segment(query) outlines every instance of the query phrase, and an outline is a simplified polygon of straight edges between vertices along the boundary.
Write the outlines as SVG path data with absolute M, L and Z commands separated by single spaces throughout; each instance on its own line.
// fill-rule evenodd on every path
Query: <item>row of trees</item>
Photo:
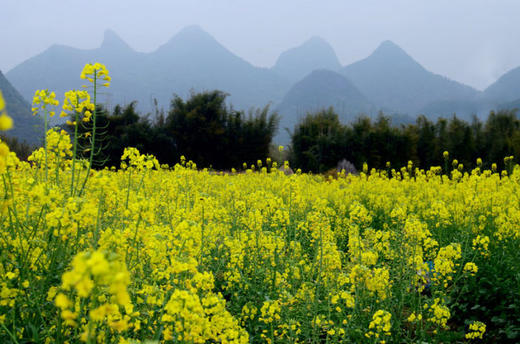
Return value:
M 398 168 L 406 165 L 411 159 L 417 167 L 445 166 L 443 152 L 448 151 L 451 159 L 456 159 L 467 168 L 475 167 L 477 157 L 482 159 L 487 168 L 493 163 L 503 164 L 503 158 L 511 155 L 520 157 L 520 121 L 516 115 L 516 110 L 507 110 L 491 113 L 484 123 L 476 117 L 469 123 L 454 116 L 449 119 L 439 118 L 435 123 L 423 116 L 418 117 L 415 124 L 403 125 L 399 127 L 391 126 L 389 118 L 381 114 L 375 120 L 362 116 L 352 123 L 347 125 L 341 124 L 335 111 L 331 108 L 313 114 L 309 114 L 296 126 L 292 136 L 291 164 L 305 171 L 323 172 L 335 167 L 339 160 L 346 158 L 359 168 L 365 161 L 370 167 L 385 168 L 387 162 Z
M 336 167 L 339 161 L 346 159 L 354 164 L 358 169 L 366 162 L 370 167 L 385 168 L 387 161 L 397 168 L 407 165 L 410 160 L 418 167 L 445 166 L 443 152 L 448 151 L 451 159 L 457 159 L 466 169 L 474 167 L 477 158 L 482 158 L 485 168 L 496 162 L 502 168 L 504 156 L 520 156 L 520 121 L 514 111 L 491 112 L 486 121 L 482 122 L 476 117 L 469 123 L 454 116 L 449 119 L 440 118 L 435 123 L 423 116 L 418 117 L 414 124 L 392 126 L 390 118 L 381 114 L 374 120 L 363 115 L 351 124 L 341 124 L 334 108 L 307 114 L 295 127 L 291 135 L 289 159 L 292 166 L 307 171 L 322 173 Z M 167 113 L 156 111 L 154 118 L 138 115 L 135 102 L 123 107 L 117 105 L 111 113 L 99 107 L 97 119 L 98 149 L 95 153 L 95 167 L 119 166 L 124 147 L 137 147 L 141 152 L 155 155 L 161 163 L 172 165 L 178 162 L 181 155 L 197 163 L 198 167 L 211 167 L 218 170 L 227 170 L 241 167 L 245 162 L 249 165 L 268 156 L 272 140 L 277 130 L 279 118 L 266 107 L 246 112 L 236 110 L 226 104 L 226 94 L 218 90 L 200 93 L 193 93 L 187 101 L 175 95 Z M 23 159 L 32 151 L 28 145 L 19 143 L 16 139 L 6 138 L 8 145 Z M 82 147 L 90 147 L 88 132 L 93 129 L 82 123 L 79 142 Z M 84 150 L 85 158 L 91 152 Z M 64 126 L 71 132 L 73 127 Z
M 123 107 L 117 105 L 111 113 L 99 108 L 97 119 L 98 147 L 94 159 L 96 167 L 111 166 L 119 166 L 121 156 L 125 147 L 135 147 L 142 153 L 155 155 L 161 163 L 172 165 L 178 162 L 181 155 L 197 163 L 198 167 L 209 167 L 221 170 L 242 166 L 242 162 L 253 163 L 260 157 L 267 157 L 271 141 L 277 129 L 279 119 L 276 114 L 270 112 L 268 106 L 261 109 L 252 110 L 247 113 L 236 110 L 226 105 L 227 94 L 219 91 L 193 93 L 187 101 L 175 95 L 167 114 L 158 112 L 153 120 L 148 116 L 140 116 L 136 110 L 136 102 Z M 79 145 L 87 148 L 90 138 L 86 133 L 92 129 L 87 125 L 81 125 Z M 65 128 L 72 131 L 72 126 Z
M 5 142 L 11 151 L 16 153 L 17 157 L 22 160 L 26 160 L 30 155 L 37 147 L 26 142 L 28 141 L 22 141 L 18 139 L 14 136 L 7 136 L 2 134 L 0 137 L 0 141 Z

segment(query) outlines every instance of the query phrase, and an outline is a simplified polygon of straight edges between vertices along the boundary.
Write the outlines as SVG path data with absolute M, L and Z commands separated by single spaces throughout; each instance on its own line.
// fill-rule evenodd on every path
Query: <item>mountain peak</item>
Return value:
M 117 49 L 121 49 L 132 50 L 130 46 L 117 35 L 114 30 L 108 29 L 104 31 L 104 37 L 100 48 L 104 50 L 110 49 L 112 50 Z
M 216 39 L 198 25 L 191 25 L 183 28 L 177 33 L 166 43 L 158 48 L 158 51 L 175 51 L 177 50 L 202 51 L 209 49 L 224 49 Z
M 204 30 L 201 26 L 197 25 L 191 25 L 183 28 L 175 35 L 169 41 L 192 41 L 193 43 L 203 41 L 215 41 L 214 37 Z
M 364 59 L 364 61 L 371 61 L 377 66 L 383 68 L 390 66 L 393 68 L 402 72 L 406 70 L 412 70 L 425 72 L 426 70 L 402 48 L 395 43 L 389 40 L 385 40 L 375 49 L 371 55 Z
M 385 40 L 380 43 L 379 48 L 385 48 L 400 49 L 402 50 L 397 44 L 390 40 Z
M 319 69 L 339 70 L 341 66 L 334 50 L 327 41 L 320 37 L 314 36 L 298 46 L 290 49 L 282 53 L 273 67 L 273 70 L 292 81 L 296 81 L 300 80 L 314 70 Z
M 383 55 L 387 56 L 391 55 L 394 56 L 398 55 L 405 56 L 411 59 L 411 58 L 402 48 L 392 41 L 388 40 L 385 40 L 379 45 L 373 53 L 372 55 Z
M 485 89 L 485 95 L 491 99 L 494 99 L 503 102 L 511 102 L 517 100 L 520 96 L 519 85 L 520 87 L 520 67 L 516 67 L 502 75 L 499 79 Z
M 194 24 L 192 25 L 190 25 L 186 26 L 179 31 L 178 34 L 182 34 L 199 35 L 209 35 L 200 25 Z
M 313 36 L 310 38 L 301 45 L 307 45 L 318 46 L 327 47 L 331 49 L 333 49 L 332 48 L 328 42 L 326 40 L 319 36 Z
M 367 112 L 371 109 L 371 104 L 361 92 L 346 78 L 337 72 L 324 69 L 316 69 L 311 72 L 292 86 L 276 109 L 279 114 L 281 114 L 280 128 L 287 128 L 292 129 L 299 119 L 309 112 L 319 111 L 332 106 L 342 122 L 346 122 L 354 117 L 361 112 Z M 285 144 L 290 141 L 289 135 L 282 129 L 276 137 L 277 142 Z
M 405 113 L 416 113 L 432 102 L 459 99 L 470 99 L 476 95 L 477 91 L 471 88 L 428 71 L 397 45 L 390 41 L 383 41 L 369 57 L 342 68 L 342 74 L 352 81 L 370 100 L 382 107 Z

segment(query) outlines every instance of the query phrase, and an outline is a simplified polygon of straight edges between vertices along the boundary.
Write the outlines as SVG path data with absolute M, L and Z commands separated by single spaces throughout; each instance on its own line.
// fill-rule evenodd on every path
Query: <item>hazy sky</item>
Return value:
M 271 67 L 282 51 L 300 44 L 312 36 L 321 36 L 333 46 L 342 64 L 348 64 L 367 56 L 384 40 L 391 39 L 429 70 L 480 89 L 485 88 L 505 72 L 520 65 L 520 26 L 517 21 L 520 14 L 520 0 L 514 0 L 307 0 L 74 0 L 0 0 L 0 70 L 7 71 L 26 59 L 57 43 L 82 48 L 94 48 L 100 45 L 104 30 L 111 27 L 134 49 L 145 52 L 154 50 L 187 25 L 198 24 L 234 53 L 258 66 Z

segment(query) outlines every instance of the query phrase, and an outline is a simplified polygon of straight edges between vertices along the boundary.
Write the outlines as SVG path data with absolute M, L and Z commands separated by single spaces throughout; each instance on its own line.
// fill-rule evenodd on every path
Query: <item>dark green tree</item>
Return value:
M 424 116 L 422 115 L 417 118 L 416 122 L 417 132 L 417 157 L 420 162 L 420 167 L 425 168 L 432 166 L 441 164 L 440 160 L 442 156 L 437 158 L 433 155 L 436 153 L 436 138 L 435 125 L 429 120 Z
M 492 111 L 489 116 L 484 127 L 485 145 L 485 157 L 486 161 L 495 162 L 501 166 L 503 166 L 503 158 L 507 156 L 513 155 L 515 151 L 514 142 L 515 133 L 520 129 L 520 122 L 516 115 L 516 110 L 504 110 L 496 112 Z
M 305 171 L 322 172 L 335 166 L 342 157 L 343 147 L 345 142 L 344 138 L 344 128 L 340 123 L 337 113 L 331 108 L 320 111 L 315 114 L 308 114 L 295 128 L 292 137 L 292 154 L 291 159 L 293 165 L 298 167 Z
M 190 99 L 184 100 L 176 95 L 171 103 L 171 107 L 165 122 L 168 133 L 173 137 L 177 151 L 188 159 L 193 160 L 199 167 L 211 167 L 217 169 L 228 169 L 241 166 L 242 162 L 251 163 L 267 157 L 270 143 L 277 129 L 279 119 L 276 113 L 270 113 L 268 106 L 262 109 L 250 111 L 247 117 L 243 111 L 237 111 L 225 104 L 227 94 L 220 91 L 209 91 L 211 92 L 192 93 Z

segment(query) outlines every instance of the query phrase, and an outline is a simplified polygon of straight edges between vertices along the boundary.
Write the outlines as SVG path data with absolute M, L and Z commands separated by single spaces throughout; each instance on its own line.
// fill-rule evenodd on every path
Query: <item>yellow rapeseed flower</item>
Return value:
M 87 63 L 84 67 L 80 75 L 81 79 L 85 79 L 92 83 L 97 83 L 105 87 L 109 87 L 111 79 L 108 73 L 109 73 L 105 65 L 100 63 L 96 63 L 92 64 Z
M 484 334 L 486 331 L 486 326 L 483 322 L 477 321 L 473 321 L 469 326 L 469 330 L 466 334 L 465 337 L 467 339 L 482 339 Z
M 0 130 L 4 131 L 7 130 L 11 129 L 13 126 L 13 122 L 12 118 L 8 115 L 5 109 L 6 105 L 1 90 L 0 92 Z

